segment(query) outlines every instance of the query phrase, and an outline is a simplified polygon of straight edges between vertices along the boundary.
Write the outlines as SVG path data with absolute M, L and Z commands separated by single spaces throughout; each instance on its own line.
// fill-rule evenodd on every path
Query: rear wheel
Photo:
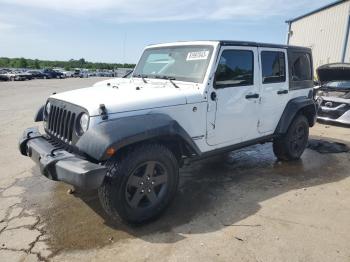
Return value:
M 151 219 L 155 218 L 164 211 L 174 197 L 177 190 L 178 180 L 178 164 L 176 159 L 172 152 L 164 146 L 156 144 L 151 144 L 138 147 L 127 153 L 125 157 L 118 159 L 117 158 L 110 160 L 107 164 L 108 169 L 106 178 L 99 190 L 99 197 L 102 205 L 105 210 L 112 218 L 116 219 L 120 217 L 125 221 L 132 223 L 141 223 Z
M 278 159 L 283 160 L 296 160 L 300 158 L 305 149 L 307 145 L 309 133 L 309 124 L 307 118 L 303 115 L 299 115 L 295 117 L 288 130 L 287 133 L 274 139 L 273 144 L 273 149 L 274 153 Z

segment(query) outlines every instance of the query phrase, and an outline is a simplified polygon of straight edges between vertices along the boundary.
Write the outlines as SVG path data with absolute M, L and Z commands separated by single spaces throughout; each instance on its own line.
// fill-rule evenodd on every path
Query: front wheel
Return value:
M 125 157 L 111 159 L 106 165 L 108 169 L 107 175 L 103 184 L 99 189 L 99 195 L 100 201 L 105 211 L 114 219 L 121 217 L 124 221 L 132 223 L 141 223 L 155 218 L 164 211 L 176 194 L 179 179 L 178 170 L 178 164 L 174 155 L 169 149 L 164 146 L 156 144 L 149 144 L 140 146 L 126 153 Z
M 298 115 L 293 121 L 289 127 L 287 133 L 274 139 L 273 144 L 273 149 L 274 153 L 278 159 L 283 160 L 296 160 L 300 158 L 305 149 L 307 145 L 309 134 L 309 123 L 307 119 L 304 115 Z

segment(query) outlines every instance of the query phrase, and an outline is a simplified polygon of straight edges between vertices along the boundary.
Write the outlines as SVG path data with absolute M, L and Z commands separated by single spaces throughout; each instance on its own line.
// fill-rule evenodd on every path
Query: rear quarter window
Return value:
M 289 65 L 290 85 L 290 89 L 295 89 L 312 88 L 313 86 L 313 73 L 312 58 L 310 54 L 306 52 L 298 51 L 288 51 Z

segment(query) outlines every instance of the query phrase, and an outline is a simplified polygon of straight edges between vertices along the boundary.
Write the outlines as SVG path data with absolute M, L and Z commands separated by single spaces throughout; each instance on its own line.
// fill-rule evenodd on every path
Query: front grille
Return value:
M 50 113 L 48 117 L 47 129 L 49 133 L 67 143 L 71 143 L 73 138 L 73 134 L 75 125 L 76 117 L 76 113 L 70 111 L 66 109 L 61 108 L 57 106 L 52 105 L 51 108 Z
M 339 106 L 343 104 L 344 103 L 337 102 L 333 102 L 325 100 L 323 100 L 321 104 L 321 106 L 325 106 L 330 108 L 334 108 Z
M 350 105 L 348 104 L 341 103 L 337 102 L 333 102 L 324 100 L 321 105 L 318 112 L 318 116 L 322 117 L 326 117 L 332 119 L 337 119 L 343 115 L 343 114 L 349 110 L 350 110 Z
M 51 105 L 50 112 L 45 118 L 45 130 L 48 135 L 53 138 L 69 145 L 75 145 L 81 136 L 76 132 L 77 128 L 77 121 L 82 114 L 87 112 L 85 109 L 70 103 L 63 101 L 54 99 L 50 99 L 49 101 Z

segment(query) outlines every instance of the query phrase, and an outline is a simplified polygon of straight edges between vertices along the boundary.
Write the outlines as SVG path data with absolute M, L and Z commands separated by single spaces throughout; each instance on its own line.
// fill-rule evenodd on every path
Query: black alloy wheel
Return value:
M 107 174 L 103 183 L 98 191 L 101 204 L 108 215 L 115 220 L 121 219 L 129 223 L 138 224 L 157 218 L 169 205 L 176 193 L 179 179 L 179 172 L 178 161 L 172 151 L 164 145 L 158 144 L 144 144 L 125 151 L 118 156 L 114 157 L 107 161 L 106 165 L 107 169 Z
M 168 178 L 168 174 L 164 166 L 160 162 L 154 161 L 148 161 L 143 163 L 136 168 L 129 177 L 126 188 L 125 193 L 125 197 L 130 207 L 135 209 L 142 208 L 151 208 L 157 204 L 165 193 L 167 186 Z

